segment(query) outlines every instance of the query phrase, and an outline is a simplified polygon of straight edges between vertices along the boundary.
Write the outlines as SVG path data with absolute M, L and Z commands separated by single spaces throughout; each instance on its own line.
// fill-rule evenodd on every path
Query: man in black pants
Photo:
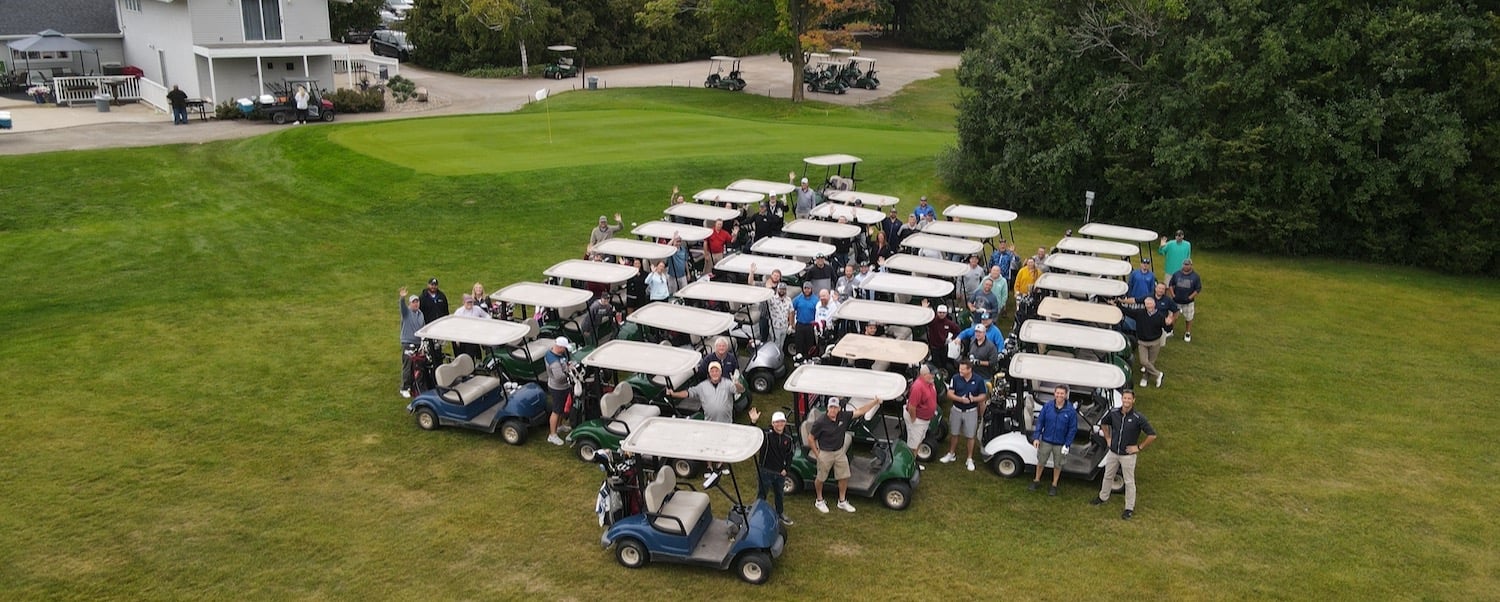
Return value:
M 758 466 L 759 480 L 757 499 L 764 499 L 769 490 L 775 492 L 775 509 L 783 525 L 791 526 L 795 522 L 784 514 L 784 480 L 789 478 L 788 472 L 794 451 L 794 441 L 786 431 L 786 415 L 780 411 L 772 413 L 771 427 L 766 430 Z M 760 413 L 758 409 L 750 408 L 749 415 L 752 424 L 758 423 Z

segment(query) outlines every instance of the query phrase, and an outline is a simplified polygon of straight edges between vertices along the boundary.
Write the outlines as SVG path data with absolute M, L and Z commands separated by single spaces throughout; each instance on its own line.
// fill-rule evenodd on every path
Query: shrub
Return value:
M 244 118 L 245 116 L 236 103 L 232 101 L 225 101 L 218 104 L 215 108 L 215 118 L 219 120 L 231 120 Z
M 415 82 L 398 75 L 393 77 L 388 81 L 387 86 L 391 91 L 394 99 L 399 103 L 404 103 L 415 95 L 416 87 Z
M 335 111 L 342 113 L 360 113 L 381 112 L 385 110 L 383 90 L 377 86 L 365 90 L 339 89 L 327 97 L 333 103 Z
M 519 66 L 508 66 L 506 67 L 486 67 L 470 69 L 463 73 L 463 77 L 492 79 L 501 78 L 511 78 L 524 77 Z

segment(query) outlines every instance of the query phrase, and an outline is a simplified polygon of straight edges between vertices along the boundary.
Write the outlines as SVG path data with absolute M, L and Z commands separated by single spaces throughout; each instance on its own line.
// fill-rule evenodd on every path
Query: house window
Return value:
M 281 0 L 241 0 L 245 37 L 246 41 L 270 41 L 282 39 L 281 13 L 279 4 Z
M 126 10 L 130 10 L 136 12 L 141 12 L 142 10 L 141 0 L 123 0 L 123 5 Z
M 70 55 L 68 51 L 30 51 L 26 53 L 26 60 L 39 60 L 62 59 L 68 59 Z

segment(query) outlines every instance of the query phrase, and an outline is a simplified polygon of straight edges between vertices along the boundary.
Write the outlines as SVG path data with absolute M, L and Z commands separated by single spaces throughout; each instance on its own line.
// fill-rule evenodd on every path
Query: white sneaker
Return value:
M 1140 388 L 1144 388 L 1148 386 L 1148 382 L 1147 377 L 1143 376 L 1139 382 L 1139 386 Z
M 819 499 L 815 501 L 815 508 L 820 512 L 825 514 L 829 512 L 828 506 L 826 504 L 824 500 Z
M 852 513 L 856 512 L 856 509 L 846 500 L 840 500 L 837 505 L 838 508 L 847 512 Z
M 1190 331 L 1189 333 L 1185 333 L 1184 343 L 1185 342 L 1191 342 L 1192 338 Z
M 1159 373 L 1156 379 L 1155 384 L 1157 388 L 1161 388 L 1163 381 L 1164 377 L 1164 373 Z
M 411 398 L 411 394 L 409 390 L 405 389 L 399 389 L 398 394 L 402 397 L 407 399 Z
M 975 465 L 971 457 L 966 460 L 966 469 L 969 471 L 975 471 Z
M 555 434 L 548 435 L 548 442 L 554 445 L 559 446 L 563 446 L 564 442 L 560 437 Z
M 956 459 L 956 455 L 953 453 L 948 453 L 938 460 L 942 463 L 953 463 Z

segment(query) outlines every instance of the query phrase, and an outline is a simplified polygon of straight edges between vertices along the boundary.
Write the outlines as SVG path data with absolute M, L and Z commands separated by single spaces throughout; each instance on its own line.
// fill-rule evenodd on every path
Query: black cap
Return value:
M 439 283 L 438 279 L 436 277 L 432 277 L 434 278 L 429 279 L 428 284 L 431 285 L 438 285 Z

